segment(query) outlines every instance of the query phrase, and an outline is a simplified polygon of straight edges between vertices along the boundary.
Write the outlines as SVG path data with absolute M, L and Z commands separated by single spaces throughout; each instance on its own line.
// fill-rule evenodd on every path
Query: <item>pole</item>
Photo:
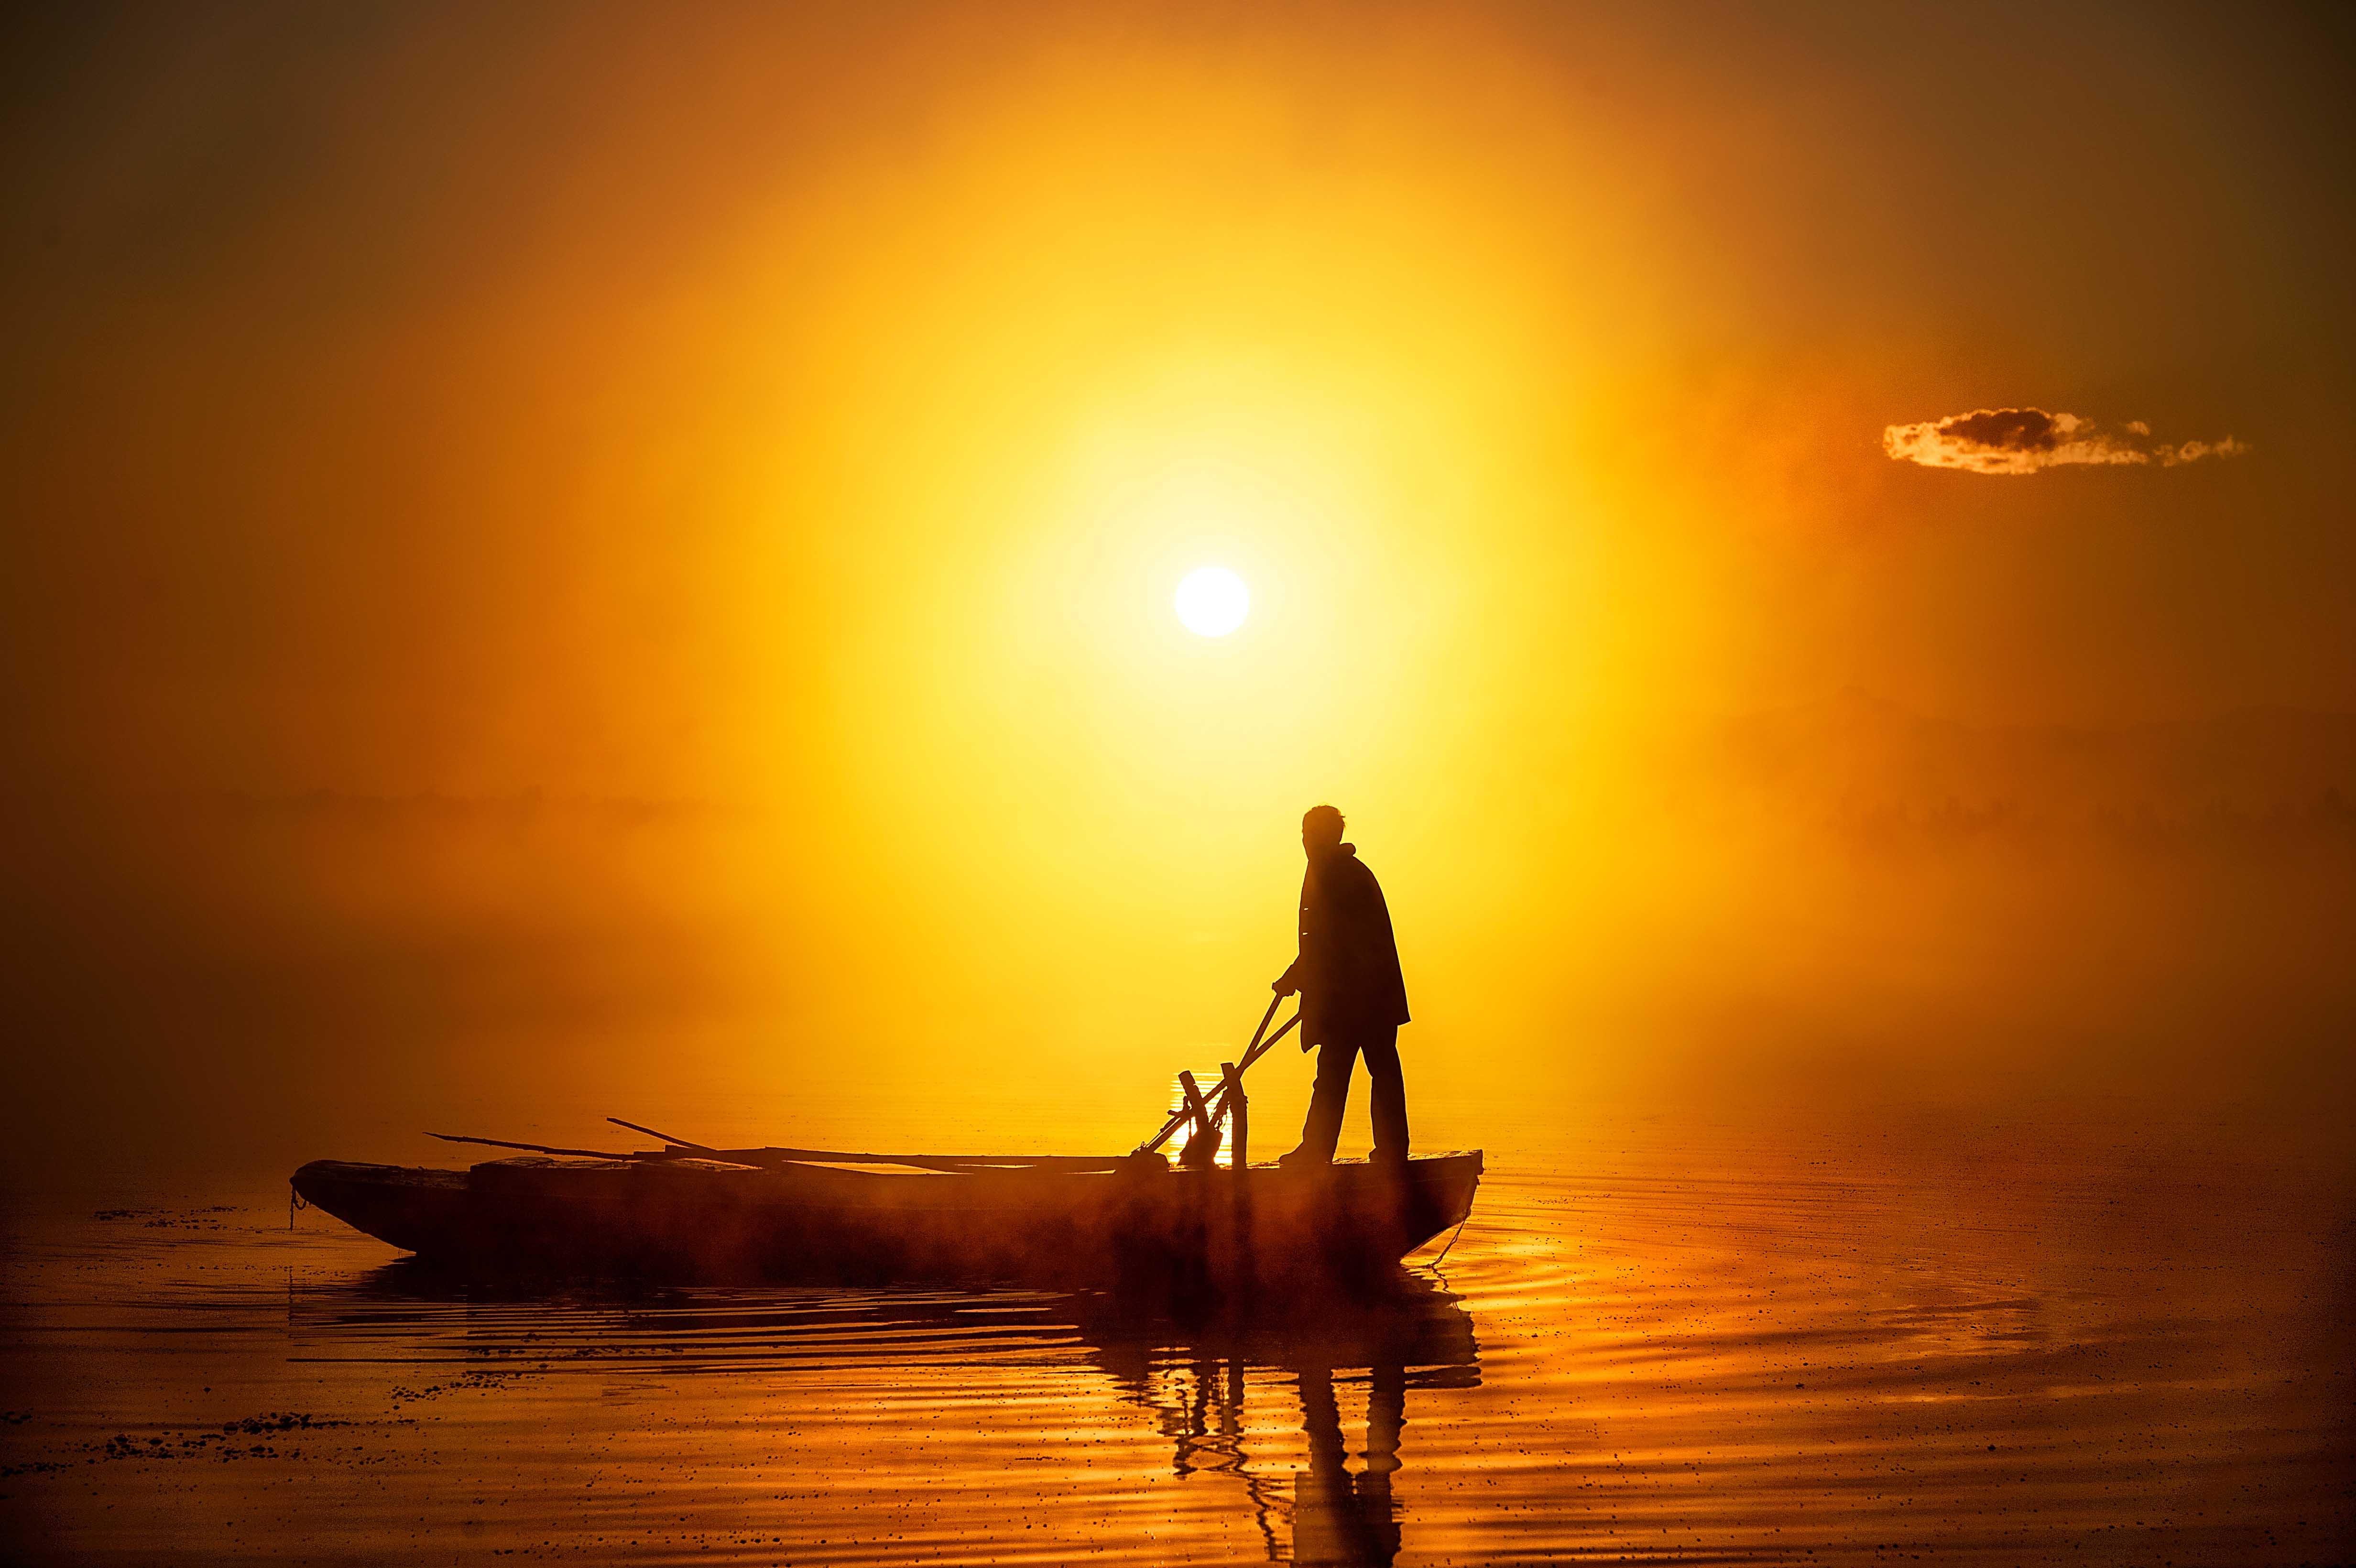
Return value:
M 1239 1066 L 1234 1062 L 1223 1063 L 1222 1094 L 1224 1105 L 1232 1111 L 1231 1165 L 1239 1177 L 1247 1168 L 1248 1164 L 1248 1101 L 1242 1090 Z

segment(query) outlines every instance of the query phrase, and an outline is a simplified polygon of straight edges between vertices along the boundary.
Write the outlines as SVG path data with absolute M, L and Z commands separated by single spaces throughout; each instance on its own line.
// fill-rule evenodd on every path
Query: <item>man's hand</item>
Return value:
M 1279 997 L 1293 996 L 1299 987 L 1293 983 L 1292 970 L 1289 970 L 1271 983 L 1271 989 Z

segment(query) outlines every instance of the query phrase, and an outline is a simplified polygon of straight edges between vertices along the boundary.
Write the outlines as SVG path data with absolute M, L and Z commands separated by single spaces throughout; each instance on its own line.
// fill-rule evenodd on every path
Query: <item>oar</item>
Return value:
M 427 1136 L 444 1141 L 523 1150 L 555 1155 L 584 1157 L 616 1160 L 643 1159 L 641 1155 L 611 1151 L 561 1147 L 475 1136 L 431 1133 Z
M 1227 1112 L 1230 1083 L 1235 1084 L 1238 1093 L 1241 1074 L 1254 1061 L 1265 1054 L 1300 1022 L 1300 1014 L 1292 1018 L 1236 1065 L 1233 1077 L 1215 1091 L 1212 1125 L 1215 1131 Z
M 756 1164 L 779 1160 L 800 1163 L 896 1164 L 924 1168 L 954 1171 L 1028 1167 L 1097 1169 L 1109 1168 L 1119 1163 L 1115 1157 L 1087 1156 L 1018 1156 L 899 1155 L 770 1147 L 733 1150 L 704 1145 L 609 1115 L 607 1122 L 658 1138 L 675 1149 L 693 1150 L 721 1160 Z M 674 1157 L 668 1150 L 629 1157 L 660 1162 Z
M 1280 996 L 1272 998 L 1243 1057 L 1237 1063 L 1237 1075 L 1300 1022 L 1298 1013 L 1277 1030 L 1273 1036 L 1263 1037 L 1283 998 Z M 1192 1107 L 1183 1107 L 1175 1112 L 1154 1136 L 1139 1146 L 1133 1153 L 1141 1155 L 1159 1150 L 1193 1115 Z M 1214 1093 L 1215 1105 L 1213 1122 L 1215 1128 L 1225 1113 L 1226 1084 Z
M 612 1124 L 652 1136 L 672 1146 L 709 1152 L 713 1152 L 711 1147 L 659 1132 L 654 1129 L 624 1120 L 618 1117 L 607 1116 L 606 1120 Z
M 1301 1014 L 1297 1013 L 1279 1028 L 1276 1033 L 1248 1051 L 1237 1065 L 1239 1072 L 1269 1051 L 1280 1040 L 1301 1023 Z
M 1183 1106 L 1173 1114 L 1165 1125 L 1153 1137 L 1140 1145 L 1133 1153 L 1140 1155 L 1158 1150 L 1192 1115 L 1191 1107 Z M 1254 1035 L 1245 1059 L 1247 1062 L 1255 1055 L 1260 1045 L 1261 1037 L 1283 998 L 1280 996 L 1272 998 Z
M 1119 1157 L 1066 1156 L 932 1156 L 796 1148 L 722 1149 L 674 1143 L 672 1147 L 692 1148 L 728 1162 L 760 1165 L 823 1163 L 830 1164 L 898 1165 L 952 1173 L 1016 1174 L 1026 1168 L 1078 1172 L 1110 1170 L 1121 1165 Z M 551 1154 L 655 1164 L 666 1163 L 676 1157 L 668 1151 L 615 1151 L 563 1147 L 457 1135 L 428 1134 L 441 1140 Z

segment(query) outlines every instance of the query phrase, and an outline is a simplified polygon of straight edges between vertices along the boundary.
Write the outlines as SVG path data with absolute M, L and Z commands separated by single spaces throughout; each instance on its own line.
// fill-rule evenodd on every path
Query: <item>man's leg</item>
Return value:
M 1398 1052 L 1396 1026 L 1376 1030 L 1362 1046 L 1371 1082 L 1371 1110 L 1374 1136 L 1374 1156 L 1378 1159 L 1405 1159 L 1409 1145 L 1402 1072 Z
M 1331 1161 L 1338 1143 L 1351 1076 L 1357 1054 L 1357 1046 L 1330 1040 L 1319 1048 L 1318 1069 L 1299 1148 L 1294 1152 L 1303 1159 Z

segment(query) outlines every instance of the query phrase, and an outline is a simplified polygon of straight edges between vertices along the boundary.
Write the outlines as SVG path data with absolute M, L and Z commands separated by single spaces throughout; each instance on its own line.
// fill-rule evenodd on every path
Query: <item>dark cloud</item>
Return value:
M 2060 443 L 2061 438 L 2054 417 L 2039 409 L 1981 411 L 1941 422 L 1940 432 L 1949 438 L 1994 448 L 2022 452 L 2047 451 Z
M 2115 432 L 2078 415 L 2030 408 L 1977 410 L 1933 421 L 1886 427 L 1883 438 L 1884 450 L 1893 459 L 1985 474 L 2024 475 L 2060 465 L 2178 465 L 2206 457 L 2237 455 L 2248 446 L 2230 435 L 2215 442 L 2154 443 L 2147 424 L 2132 421 Z

